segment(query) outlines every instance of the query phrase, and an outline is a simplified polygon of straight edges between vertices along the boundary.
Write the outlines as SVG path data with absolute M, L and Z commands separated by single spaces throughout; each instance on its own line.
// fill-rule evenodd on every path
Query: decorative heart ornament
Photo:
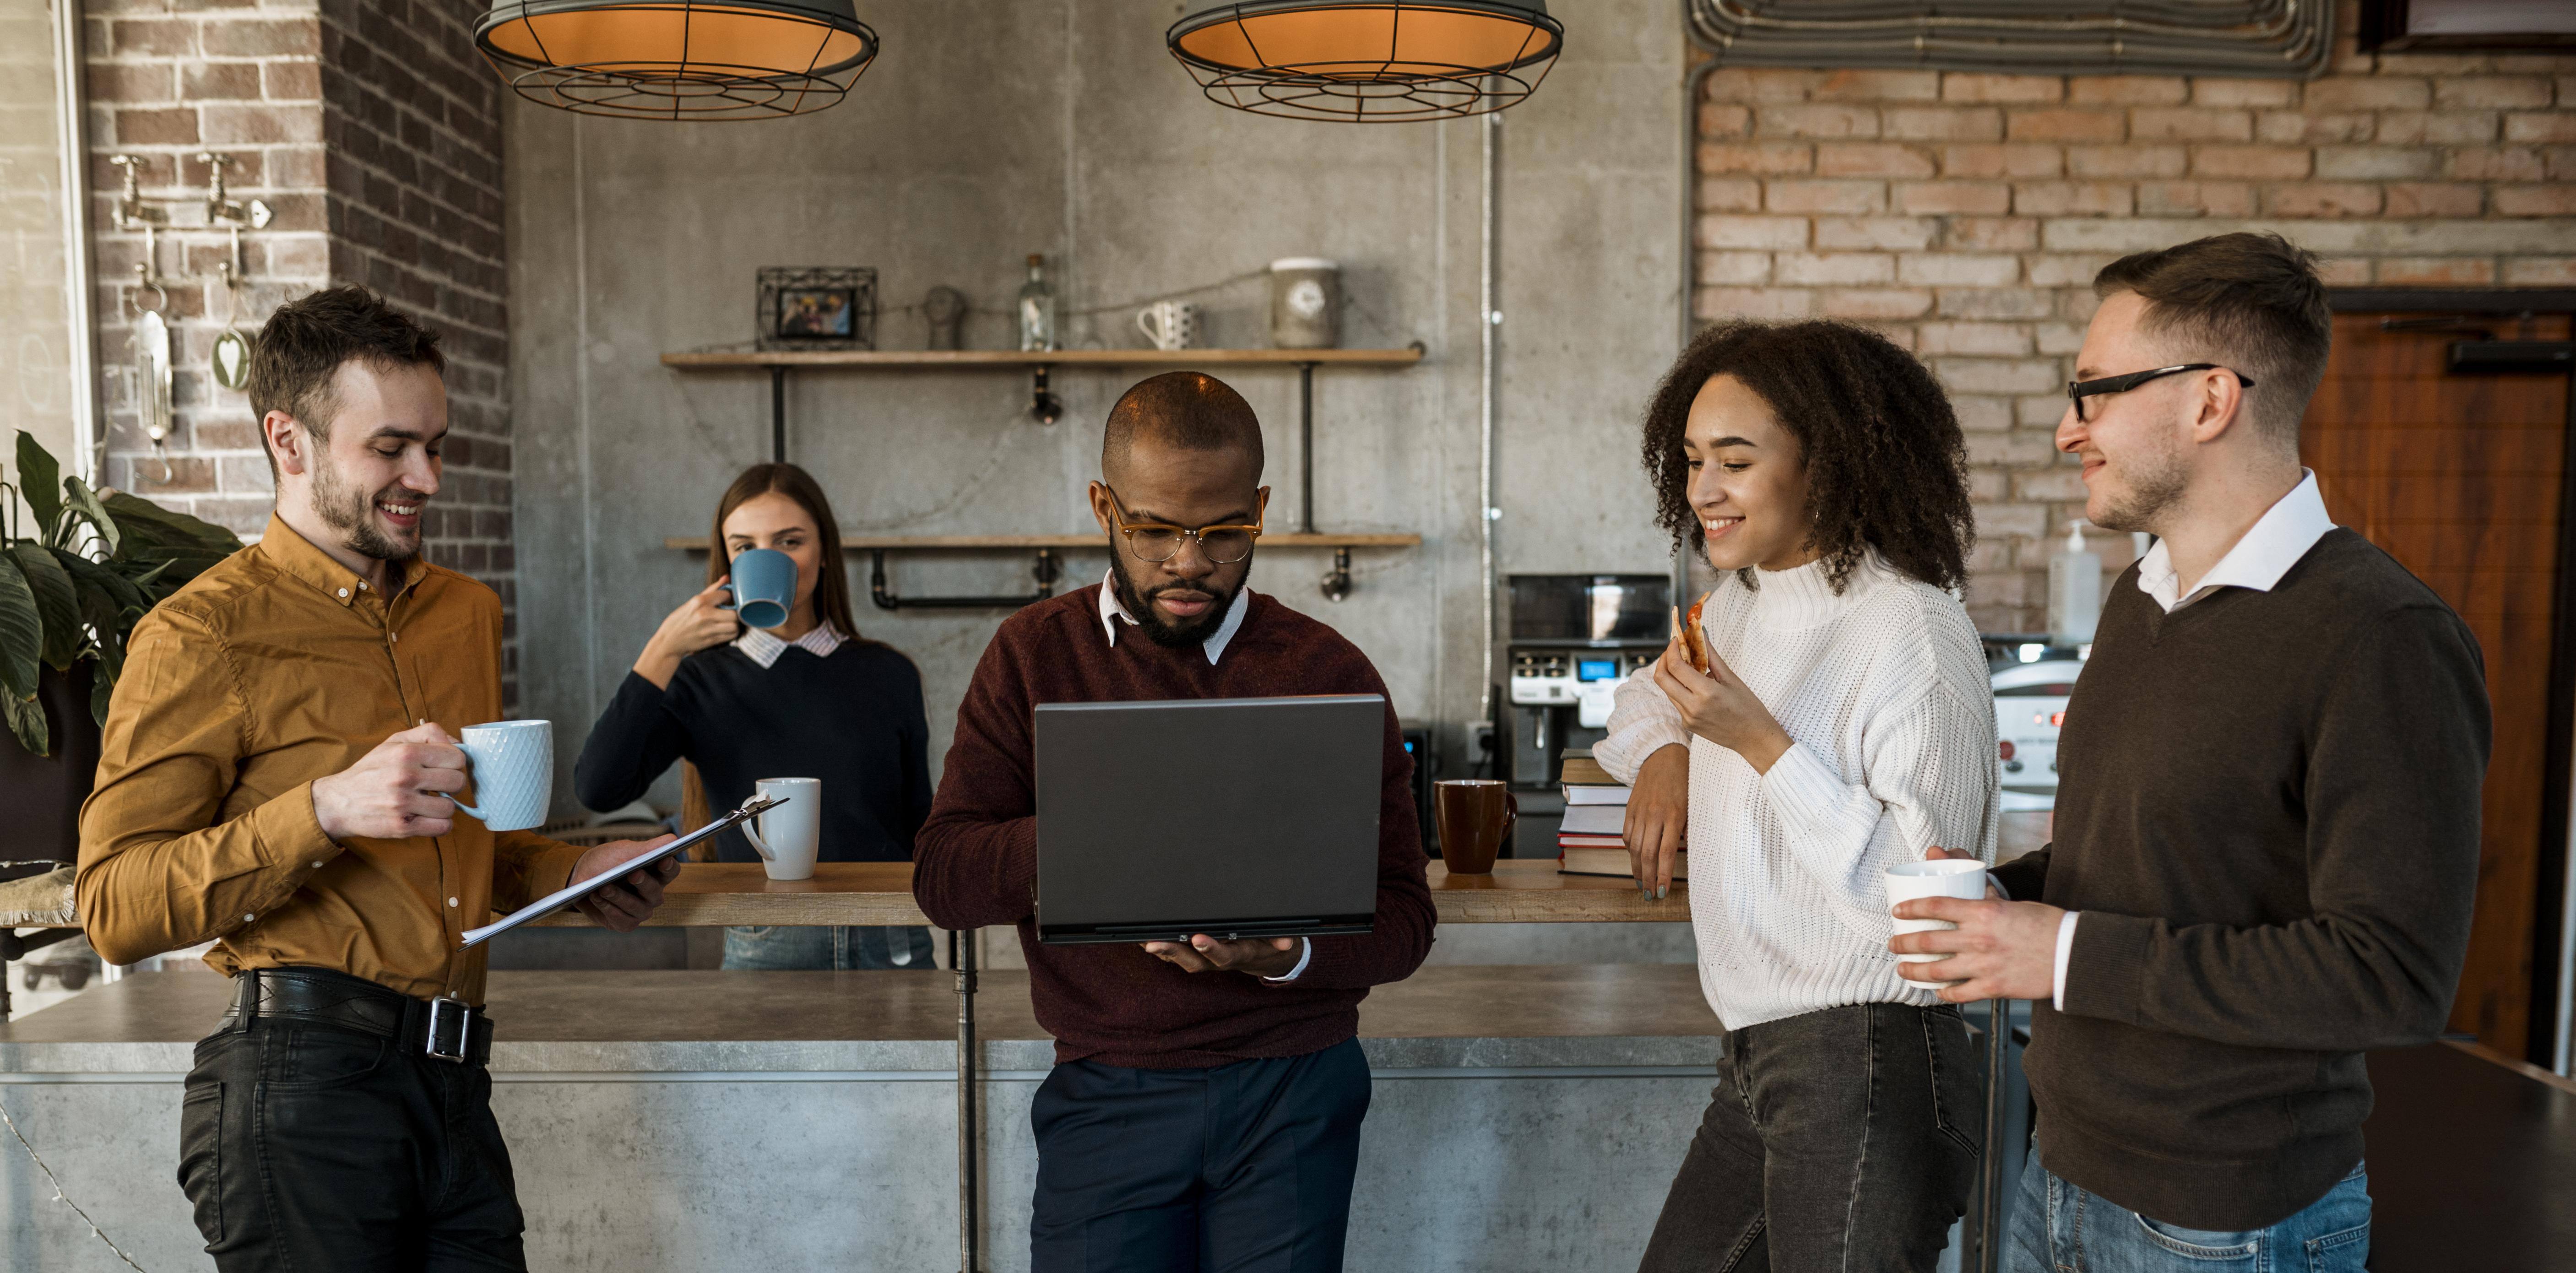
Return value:
M 243 389 L 247 381 L 248 362 L 251 352 L 250 342 L 241 332 L 227 329 L 216 337 L 211 350 L 211 366 L 213 377 L 222 388 L 237 390 Z

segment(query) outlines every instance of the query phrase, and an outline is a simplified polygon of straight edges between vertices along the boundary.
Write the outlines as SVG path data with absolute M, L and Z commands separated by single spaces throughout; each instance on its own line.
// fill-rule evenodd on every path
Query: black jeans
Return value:
M 1961 1215 L 1977 1161 L 1983 1106 L 1972 1047 L 1957 1007 L 1868 1004 L 1822 1010 L 1752 1026 L 1728 1035 L 1719 1059 L 1720 1083 L 1674 1181 L 1640 1267 L 1646 1273 L 1860 1273 L 1879 1270 L 1921 1273 L 1935 1268 L 1950 1225 Z
M 1080 1061 L 1056 1065 L 1035 1095 L 1031 1115 L 1039 1159 L 1032 1218 L 1031 1273 L 1336 1273 L 1341 1267 L 1362 1122 L 1372 1095 L 1367 1061 L 1355 1039 L 1302 1056 L 1248 1060 L 1211 1068 L 1137 1069 Z
M 484 1066 L 429 1059 L 392 1041 L 323 1026 L 260 1017 L 245 1030 L 228 1028 L 199 1043 L 182 1099 L 180 1181 L 220 1273 L 419 1273 L 525 1269 L 521 1237 L 524 1226 L 505 1145 L 489 1107 L 491 1080 Z

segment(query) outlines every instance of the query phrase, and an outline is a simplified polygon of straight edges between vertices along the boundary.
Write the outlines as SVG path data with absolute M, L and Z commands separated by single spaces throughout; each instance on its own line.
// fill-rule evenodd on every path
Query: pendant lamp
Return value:
M 542 104 L 585 114 L 685 121 L 775 118 L 818 111 L 840 101 L 880 51 L 876 33 L 858 18 L 848 0 L 496 0 L 474 29 L 475 45 L 520 95 Z
M 1200 5 L 1167 31 L 1167 45 L 1213 102 L 1252 112 L 1283 117 L 1351 122 L 1396 122 L 1469 116 L 1504 109 L 1533 93 L 1562 48 L 1563 26 L 1547 14 L 1544 0 L 1224 0 Z

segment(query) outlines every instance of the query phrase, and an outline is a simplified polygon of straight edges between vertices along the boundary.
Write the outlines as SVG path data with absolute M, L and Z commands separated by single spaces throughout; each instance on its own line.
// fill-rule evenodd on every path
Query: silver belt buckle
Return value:
M 428 1057 L 460 1064 L 468 1059 L 473 1008 L 452 995 L 442 995 L 430 1001 L 424 1051 Z M 442 1037 L 451 1022 L 454 1036 L 453 1051 L 441 1047 Z

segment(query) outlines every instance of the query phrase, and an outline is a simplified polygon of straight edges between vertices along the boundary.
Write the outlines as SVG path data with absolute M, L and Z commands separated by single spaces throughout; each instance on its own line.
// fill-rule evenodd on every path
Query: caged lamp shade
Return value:
M 586 114 L 685 121 L 775 118 L 817 111 L 839 102 L 880 51 L 876 33 L 858 18 L 848 0 L 496 0 L 474 28 L 475 45 L 520 95 L 538 103 Z
M 1562 48 L 1563 26 L 1547 14 L 1544 0 L 1224 0 L 1202 4 L 1168 29 L 1167 45 L 1214 102 L 1251 112 L 1282 117 L 1350 122 L 1396 122 L 1460 117 L 1488 113 L 1518 103 L 1536 89 Z

